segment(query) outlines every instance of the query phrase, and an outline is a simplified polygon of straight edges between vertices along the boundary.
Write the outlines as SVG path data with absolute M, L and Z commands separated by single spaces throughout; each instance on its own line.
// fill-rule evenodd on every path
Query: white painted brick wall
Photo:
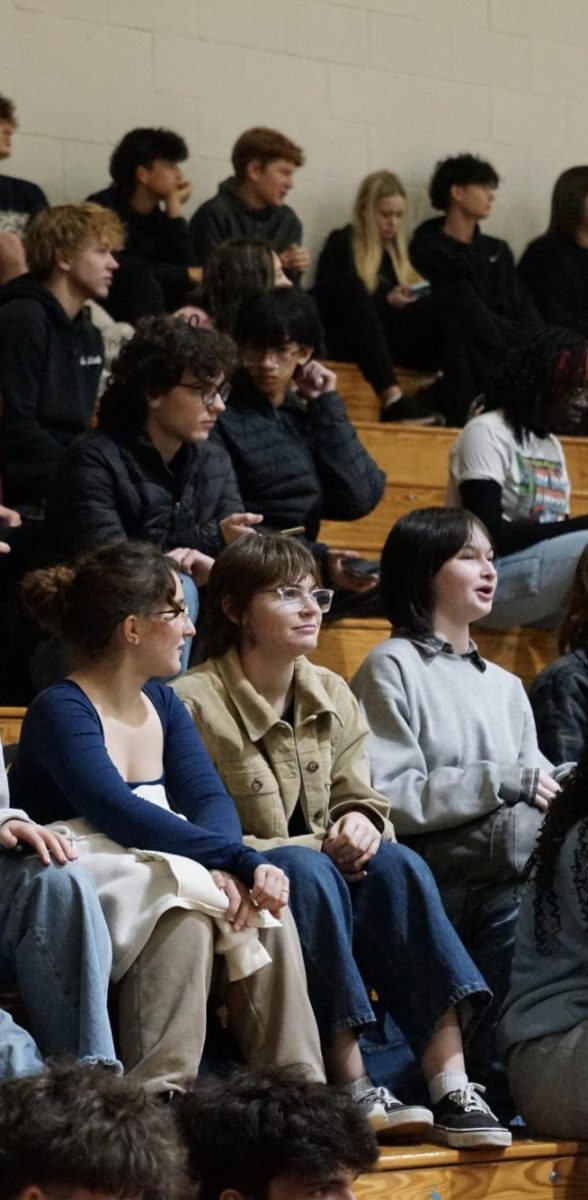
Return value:
M 79 199 L 108 182 L 107 162 L 112 145 L 128 129 L 140 124 L 164 124 L 186 136 L 192 154 L 186 168 L 195 185 L 188 213 L 215 190 L 217 182 L 229 172 L 230 145 L 251 124 L 273 124 L 306 147 L 307 165 L 298 175 L 292 201 L 304 222 L 308 244 L 315 253 L 329 229 L 347 220 L 357 183 L 366 172 L 385 165 L 397 171 L 408 186 L 412 222 L 429 215 L 425 186 L 435 159 L 466 149 L 492 159 L 503 179 L 489 229 L 510 239 L 516 251 L 545 226 L 553 178 L 567 165 L 588 159 L 585 131 L 588 118 L 588 0 L 0 0 L 0 90 L 16 100 L 21 124 L 7 171 L 38 181 L 52 200 Z

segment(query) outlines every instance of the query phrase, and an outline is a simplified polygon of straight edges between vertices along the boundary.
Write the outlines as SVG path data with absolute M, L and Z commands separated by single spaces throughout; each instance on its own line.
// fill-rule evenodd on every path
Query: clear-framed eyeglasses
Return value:
M 191 620 L 189 610 L 185 603 L 182 603 L 173 608 L 171 607 L 165 610 L 158 610 L 148 615 L 153 616 L 161 616 L 166 623 L 170 623 L 181 619 L 184 623 Z
M 333 589 L 323 588 L 316 588 L 309 591 L 299 585 L 286 585 L 267 590 L 268 594 L 273 593 L 279 596 L 283 607 L 289 611 L 296 612 L 302 610 L 309 601 L 315 604 L 323 614 L 330 610 L 334 593 Z

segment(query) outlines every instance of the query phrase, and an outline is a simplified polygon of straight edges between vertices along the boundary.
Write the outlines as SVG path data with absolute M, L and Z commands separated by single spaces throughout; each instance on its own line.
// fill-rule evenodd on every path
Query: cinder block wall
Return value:
M 212 193 L 229 170 L 229 150 L 237 134 L 249 125 L 264 123 L 278 127 L 305 146 L 308 164 L 298 175 L 292 201 L 304 221 L 307 243 L 315 253 L 329 230 L 347 220 L 356 185 L 365 172 L 384 166 L 397 170 L 409 188 L 411 224 L 429 214 L 425 185 L 435 159 L 467 148 L 490 158 L 504 178 L 488 230 L 508 238 L 516 251 L 545 226 L 552 181 L 564 167 L 587 160 L 588 76 L 588 0 L 0 0 L 0 90 L 17 100 L 20 125 L 15 151 L 5 170 L 40 182 L 52 201 L 76 200 L 108 182 L 107 161 L 112 144 L 128 129 L 139 124 L 167 125 L 186 136 L 192 154 L 186 169 L 195 186 L 187 213 Z

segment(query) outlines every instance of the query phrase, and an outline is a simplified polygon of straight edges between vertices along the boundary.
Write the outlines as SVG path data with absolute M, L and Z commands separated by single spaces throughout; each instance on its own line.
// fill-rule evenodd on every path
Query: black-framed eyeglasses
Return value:
M 206 388 L 201 384 L 197 384 L 184 381 L 180 381 L 179 386 L 194 393 L 195 397 L 199 399 L 208 410 L 212 409 L 219 397 L 223 404 L 226 404 L 230 391 L 230 383 L 225 381 L 222 385 Z
M 288 585 L 264 590 L 266 594 L 278 594 L 282 605 L 285 609 L 295 612 L 300 611 L 311 600 L 323 614 L 330 610 L 334 593 L 333 589 L 323 588 L 316 588 L 309 591 L 299 585 Z

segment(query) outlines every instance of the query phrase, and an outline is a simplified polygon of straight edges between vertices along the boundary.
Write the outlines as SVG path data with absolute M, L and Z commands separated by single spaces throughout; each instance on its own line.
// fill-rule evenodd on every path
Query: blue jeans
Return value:
M 0 1010 L 0 1078 L 38 1073 L 46 1056 L 65 1055 L 80 1059 L 117 1061 L 107 1011 L 107 993 L 111 962 L 110 940 L 91 877 L 77 864 L 44 866 L 38 858 L 4 853 L 0 855 L 0 986 L 18 988 L 26 1009 L 30 1033 L 17 1026 L 7 1012 Z
M 197 588 L 191 576 L 181 573 L 180 578 L 184 596 L 184 600 L 188 610 L 190 619 L 195 625 L 199 607 L 199 597 Z M 192 648 L 192 638 L 186 638 L 181 654 L 180 674 L 188 670 L 190 656 Z
M 491 997 L 487 985 L 461 943 L 445 913 L 433 876 L 420 856 L 403 845 L 385 843 L 368 865 L 366 879 L 349 886 L 327 854 L 291 845 L 267 852 L 266 857 L 285 871 L 291 880 L 291 908 L 298 928 L 307 974 L 309 995 L 323 1044 L 329 1045 L 340 1030 L 353 1027 L 360 1029 L 376 1022 L 368 992 L 373 989 L 398 1026 L 416 1057 L 420 1058 L 442 1016 L 459 1003 L 470 1000 L 459 1012 L 465 1041 Z
M 578 531 L 549 539 L 517 552 L 499 558 L 497 562 L 498 583 L 491 613 L 478 623 L 481 627 L 504 629 L 517 625 L 529 625 L 555 629 L 562 623 L 568 604 L 578 559 L 588 542 L 588 531 Z

